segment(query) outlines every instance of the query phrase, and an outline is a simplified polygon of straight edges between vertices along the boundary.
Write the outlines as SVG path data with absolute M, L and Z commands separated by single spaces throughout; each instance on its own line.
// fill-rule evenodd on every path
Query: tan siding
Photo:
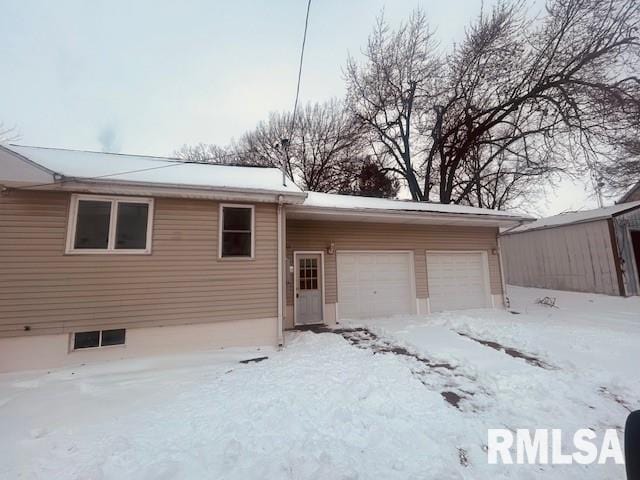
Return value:
M 608 224 L 605 220 L 545 229 L 502 236 L 501 242 L 505 267 L 505 276 L 508 283 L 521 286 L 599 293 L 617 295 L 619 292 Z
M 275 205 L 256 204 L 256 224 L 255 261 L 218 260 L 218 204 L 212 201 L 156 198 L 151 255 L 64 255 L 69 193 L 13 192 L 0 198 L 0 337 L 30 334 L 59 333 L 94 327 L 143 327 L 277 317 L 277 222 Z M 24 326 L 32 329 L 25 333 Z
M 414 252 L 417 298 L 428 297 L 425 250 L 488 250 L 491 289 L 492 294 L 500 294 L 502 290 L 500 276 L 500 270 L 497 255 L 491 254 L 491 250 L 497 248 L 497 228 L 410 225 L 381 223 L 360 223 L 303 221 L 288 219 L 287 224 L 287 258 L 290 264 L 293 250 L 326 250 L 333 241 L 337 250 L 409 250 Z M 325 301 L 329 303 L 337 303 L 337 289 L 336 256 L 325 254 Z M 293 298 L 292 274 L 289 274 L 287 281 L 287 303 L 291 306 Z

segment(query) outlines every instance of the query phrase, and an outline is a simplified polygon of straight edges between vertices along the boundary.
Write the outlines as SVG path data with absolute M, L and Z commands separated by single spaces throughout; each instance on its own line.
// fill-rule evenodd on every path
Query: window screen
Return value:
M 147 228 L 148 212 L 149 208 L 148 204 L 119 202 L 117 212 L 116 243 L 115 248 L 120 249 L 146 249 Z
M 252 253 L 252 209 L 243 207 L 223 207 L 222 252 L 222 257 L 251 257 Z
M 111 202 L 107 201 L 98 201 L 80 200 L 78 203 L 74 248 L 79 249 L 106 249 L 108 245 L 110 221 Z

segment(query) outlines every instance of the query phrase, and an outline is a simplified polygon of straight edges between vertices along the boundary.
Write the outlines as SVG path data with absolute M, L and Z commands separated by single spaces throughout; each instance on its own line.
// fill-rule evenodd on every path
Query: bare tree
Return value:
M 610 188 L 616 191 L 626 190 L 634 186 L 640 182 L 640 131 L 636 136 L 625 139 L 612 155 L 608 155 L 601 166 L 600 175 L 601 181 Z
M 499 208 L 530 192 L 535 182 L 576 165 L 592 167 L 600 156 L 619 143 L 624 132 L 637 128 L 640 117 L 639 44 L 640 3 L 635 0 L 550 0 L 543 18 L 528 19 L 520 1 L 500 1 L 488 15 L 481 14 L 468 29 L 462 43 L 443 59 L 436 54 L 424 15 L 418 12 L 391 34 L 383 20 L 376 25 L 365 52 L 366 62 L 360 66 L 350 58 L 346 70 L 351 110 L 370 136 L 393 162 L 390 167 L 405 180 L 415 200 L 429 200 L 436 196 L 443 203 L 464 203 Z
M 17 132 L 15 127 L 6 127 L 4 123 L 0 121 L 0 144 L 14 141 L 19 140 L 20 136 Z
M 232 156 L 228 149 L 214 144 L 199 143 L 195 145 L 184 145 L 179 149 L 174 152 L 174 156 L 182 160 L 194 162 L 206 163 L 225 164 L 232 163 Z
M 346 179 L 355 177 L 360 167 L 355 160 L 362 147 L 357 127 L 344 109 L 342 102 L 332 100 L 321 104 L 309 104 L 299 110 L 294 123 L 291 113 L 271 113 L 267 121 L 259 123 L 256 129 L 244 135 L 233 147 L 239 158 L 249 161 L 256 161 L 261 164 L 283 167 L 287 174 L 297 182 L 301 188 L 314 191 L 327 192 L 339 191 Z
M 383 17 L 379 18 L 364 52 L 366 63 L 362 68 L 352 57 L 348 58 L 346 72 L 348 88 L 347 99 L 353 117 L 372 137 L 374 151 L 377 144 L 381 151 L 375 154 L 390 156 L 392 165 L 387 167 L 405 179 L 414 200 L 425 200 L 424 191 L 420 188 L 415 157 L 419 156 L 420 142 L 419 136 L 420 110 L 435 96 L 439 64 L 435 54 L 433 37 L 423 12 L 417 10 L 406 23 L 401 24 L 397 31 L 391 32 Z

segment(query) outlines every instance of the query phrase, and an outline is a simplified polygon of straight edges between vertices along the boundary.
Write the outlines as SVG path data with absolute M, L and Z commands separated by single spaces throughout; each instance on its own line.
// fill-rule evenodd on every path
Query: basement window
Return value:
M 138 253 L 147 254 L 151 252 L 151 240 L 153 209 L 153 199 L 143 198 L 114 197 L 82 195 L 72 195 L 66 253 Z
M 220 206 L 220 223 L 219 256 L 223 258 L 250 259 L 254 258 L 254 206 L 224 204 Z
M 125 345 L 126 331 L 125 329 L 113 329 L 111 330 L 101 330 L 81 332 L 75 332 L 73 335 L 73 350 L 120 345 Z

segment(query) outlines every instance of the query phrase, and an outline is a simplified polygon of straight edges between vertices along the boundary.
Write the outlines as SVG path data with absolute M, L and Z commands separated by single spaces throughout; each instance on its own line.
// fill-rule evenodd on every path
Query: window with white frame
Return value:
M 126 333 L 126 329 L 111 329 L 109 330 L 100 330 L 77 332 L 73 333 L 73 350 L 121 345 L 125 345 Z
M 254 206 L 223 204 L 220 207 L 220 223 L 219 256 L 225 258 L 253 258 L 254 254 Z
M 153 199 L 132 197 L 121 197 L 78 195 L 72 195 L 67 244 L 67 253 L 150 253 L 153 211 Z

